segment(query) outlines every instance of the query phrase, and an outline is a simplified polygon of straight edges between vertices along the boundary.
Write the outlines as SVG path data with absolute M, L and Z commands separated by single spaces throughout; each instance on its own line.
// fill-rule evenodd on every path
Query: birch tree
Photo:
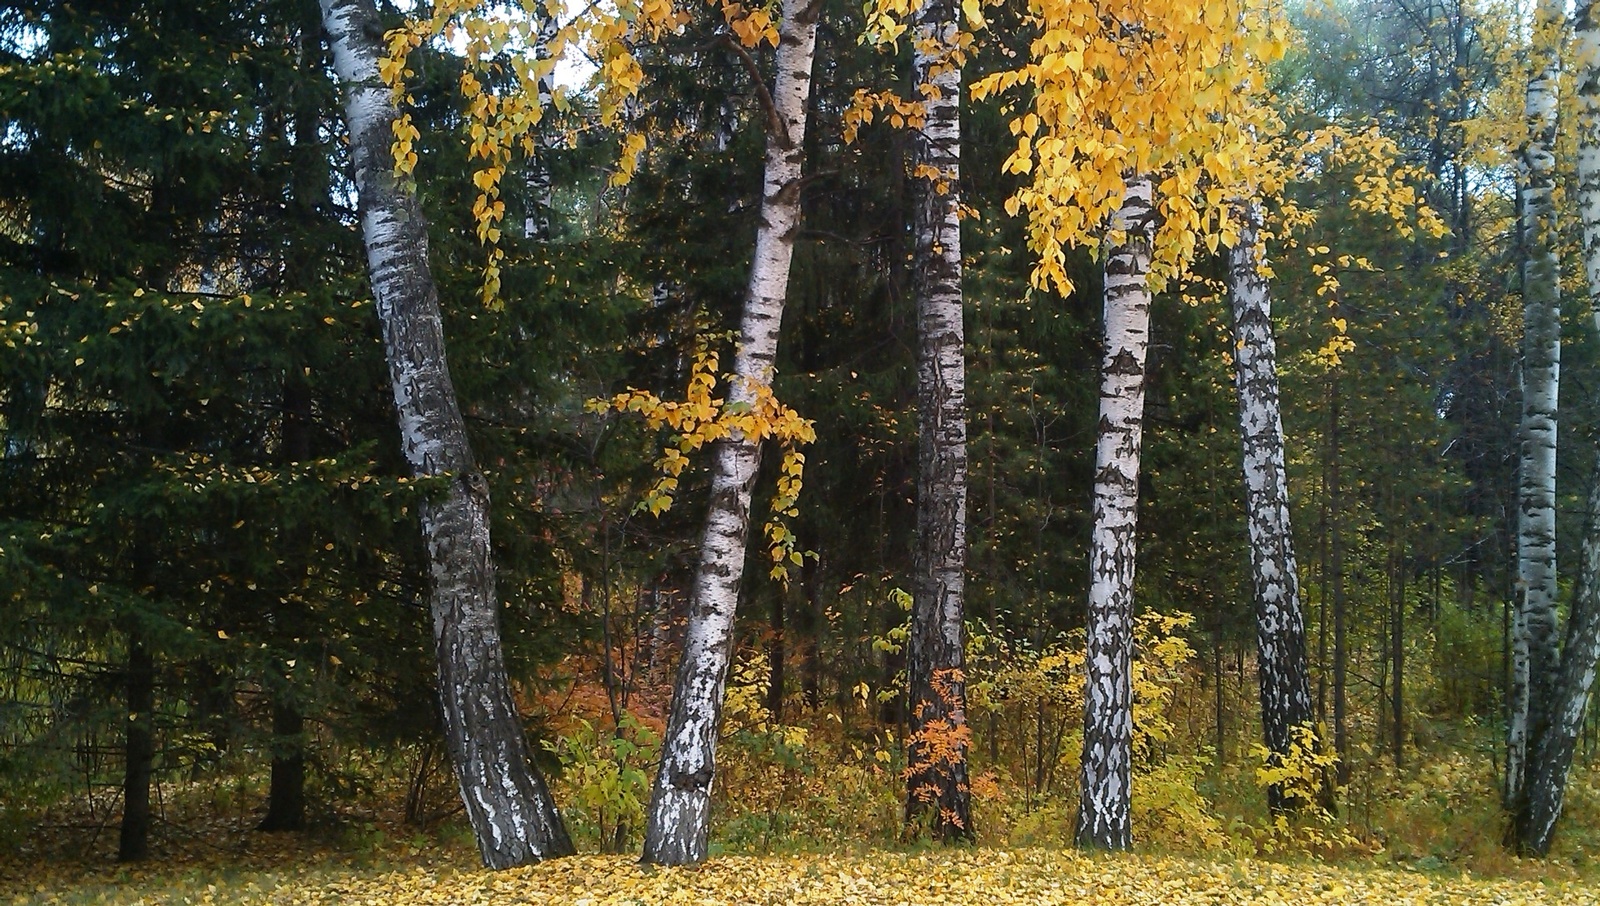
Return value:
M 913 15 L 914 81 L 924 93 L 924 116 L 915 136 L 915 270 L 919 341 L 918 368 L 919 455 L 916 552 L 907 670 L 911 731 L 908 755 L 906 817 L 908 826 L 926 817 L 934 837 L 944 840 L 973 839 L 967 757 L 971 734 L 966 721 L 964 662 L 964 575 L 966 555 L 967 470 L 961 244 L 959 215 L 961 51 L 959 45 L 959 10 L 955 0 L 928 0 Z
M 738 431 L 714 444 L 710 504 L 692 584 L 684 647 L 662 746 L 662 757 L 647 810 L 643 862 L 670 865 L 698 863 L 707 856 L 710 800 L 715 771 L 715 753 L 733 640 L 733 627 L 748 542 L 752 493 L 762 449 L 758 439 Z M 761 214 L 727 401 L 729 407 L 753 408 L 772 379 L 796 233 L 800 222 L 800 185 L 820 0 L 799 0 L 784 5 L 778 32 L 775 81 L 770 96 Z
M 1261 238 L 1261 212 L 1258 202 L 1239 203 L 1236 210 L 1241 233 L 1228 254 L 1228 281 L 1234 340 L 1233 354 L 1241 440 L 1251 567 L 1257 629 L 1259 686 L 1264 737 L 1268 750 L 1278 759 L 1288 753 L 1299 728 L 1311 729 L 1312 715 L 1304 625 L 1291 529 L 1275 340 L 1270 314 L 1271 298 Z M 1280 784 L 1268 788 L 1270 808 L 1278 810 L 1287 806 Z
M 1524 786 L 1514 817 L 1514 832 L 1519 852 L 1542 856 L 1548 852 L 1564 803 L 1565 790 L 1577 742 L 1587 712 L 1600 651 L 1600 470 L 1598 466 L 1591 479 L 1579 570 L 1558 665 L 1553 659 L 1546 667 L 1554 672 L 1546 685 L 1533 681 L 1534 660 L 1528 662 L 1527 694 L 1531 697 L 1536 690 L 1551 696 L 1546 703 L 1533 703 L 1523 780 Z M 1600 29 L 1595 0 L 1582 0 L 1575 12 L 1578 205 L 1582 230 L 1582 254 L 1591 312 L 1600 333 L 1600 208 Z M 1538 624 L 1524 619 L 1518 629 Z M 1529 651 L 1534 651 L 1534 639 L 1530 632 Z M 1553 614 L 1550 646 L 1554 648 Z
M 1235 246 L 1239 232 L 1227 214 L 1231 190 L 1249 182 L 1255 145 L 1251 131 L 1260 109 L 1241 100 L 1262 93 L 1261 65 L 1282 55 L 1283 32 L 1269 7 L 1247 0 L 1200 4 L 1150 4 L 1128 0 L 1101 0 L 1088 6 L 1063 0 L 1034 0 L 1027 17 L 1039 33 L 1025 65 L 981 79 L 973 88 L 976 98 L 1024 84 L 1031 89 L 1025 110 L 1010 123 L 1018 145 L 1004 166 L 1008 172 L 1032 176 L 1008 203 L 1009 212 L 1028 211 L 1028 246 L 1038 255 L 1033 283 L 1065 292 L 1073 290 L 1065 270 L 1067 247 L 1105 245 L 1106 340 L 1095 473 L 1095 523 L 1091 546 L 1086 699 L 1081 800 L 1076 836 L 1079 846 L 1125 848 L 1131 843 L 1131 637 L 1137 491 L 1150 292 L 1186 270 L 1200 247 Z
M 1077 846 L 1125 850 L 1131 843 L 1132 710 L 1131 685 L 1132 628 L 1138 493 L 1151 296 L 1149 282 L 1155 217 L 1150 178 L 1135 176 L 1128 181 L 1124 200 L 1112 223 L 1113 236 L 1104 267 L 1104 309 L 1105 341 L 1101 367 L 1099 422 L 1094 478 L 1094 514 L 1089 563 L 1090 588 L 1088 609 L 1084 741 L 1081 765 L 1080 806 L 1075 835 Z
M 331 40 L 335 72 L 341 84 L 361 223 L 405 458 L 414 476 L 439 479 L 440 494 L 418 499 L 419 518 L 430 565 L 430 600 L 445 739 L 466 809 L 485 866 L 503 868 L 574 852 L 551 795 L 532 760 L 505 669 L 501 643 L 493 557 L 490 549 L 488 484 L 473 459 L 447 365 L 438 295 L 429 267 L 426 225 L 414 192 L 395 177 L 391 145 L 398 116 L 389 87 L 380 79 L 381 27 L 372 0 L 320 0 L 324 26 Z
M 1522 400 L 1519 437 L 1517 553 L 1517 591 L 1513 623 L 1513 668 L 1506 768 L 1506 802 L 1515 812 L 1521 809 L 1530 742 L 1549 702 L 1557 663 L 1556 614 L 1555 477 L 1560 350 L 1560 322 L 1557 218 L 1553 200 L 1561 35 L 1564 4 L 1543 0 L 1535 8 L 1531 62 L 1524 112 L 1526 134 L 1519 162 L 1522 231 L 1523 333 L 1521 345 Z
M 553 187 L 550 170 L 550 158 L 557 142 L 548 130 L 541 130 L 535 138 L 533 151 L 528 155 L 526 180 L 528 196 L 524 224 L 524 238 L 538 242 L 549 241 L 551 226 L 550 218 L 553 205 Z M 537 60 L 551 60 L 551 48 L 560 35 L 560 22 L 548 3 L 539 4 L 533 51 Z M 545 73 L 536 78 L 536 95 L 538 107 L 541 111 L 551 109 L 554 101 L 553 75 Z

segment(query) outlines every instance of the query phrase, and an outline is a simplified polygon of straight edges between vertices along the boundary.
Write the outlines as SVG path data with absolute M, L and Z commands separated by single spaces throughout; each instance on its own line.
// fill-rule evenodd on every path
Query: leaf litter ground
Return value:
M 645 906 L 680 904 L 745 904 L 857 906 L 1093 904 L 1097 906 L 1226 906 L 1230 904 L 1380 904 L 1384 906 L 1517 906 L 1523 904 L 1598 906 L 1600 887 L 1590 882 L 1488 879 L 1373 868 L 1364 869 L 1244 860 L 1210 862 L 1143 855 L 1085 857 L 1069 851 L 976 849 L 905 854 L 892 852 L 790 856 L 722 856 L 697 869 L 642 868 L 630 856 L 584 856 L 501 872 L 477 870 L 434 852 L 380 865 L 299 862 L 268 868 L 231 869 L 223 865 L 167 876 L 154 869 L 14 888 L 0 899 L 16 904 L 245 904 L 391 906 L 502 906 L 513 903 L 561 906 Z

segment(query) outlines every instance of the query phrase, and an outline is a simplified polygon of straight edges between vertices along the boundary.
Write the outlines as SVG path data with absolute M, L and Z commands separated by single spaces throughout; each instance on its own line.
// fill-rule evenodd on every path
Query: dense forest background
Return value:
M 418 509 L 442 484 L 412 477 L 403 459 L 357 220 L 339 97 L 317 6 L 303 0 L 27 2 L 0 5 L 0 849 L 159 859 L 213 827 L 370 835 L 375 827 L 452 828 L 462 809 L 440 731 Z M 1322 792 L 1313 808 L 1269 810 L 1270 772 L 1256 702 L 1256 640 L 1223 253 L 1208 253 L 1153 300 L 1139 505 L 1134 672 L 1134 841 L 1167 852 L 1358 854 L 1491 870 L 1509 863 L 1501 801 L 1512 673 L 1523 285 L 1516 165 L 1532 29 L 1522 5 L 1484 0 L 1295 0 L 1283 11 L 1296 30 L 1269 83 L 1288 135 L 1384 136 L 1393 159 L 1323 153 L 1272 207 L 1312 213 L 1289 241 L 1269 244 L 1289 482 L 1315 717 L 1326 745 L 1291 766 Z M 699 458 L 681 474 L 670 507 L 651 506 L 666 432 L 598 403 L 633 388 L 676 400 L 709 350 L 730 359 L 762 195 L 763 101 L 747 62 L 771 74 L 771 50 L 736 51 L 720 12 L 694 8 L 680 32 L 634 47 L 646 79 L 608 126 L 598 124 L 598 96 L 575 89 L 503 175 L 498 294 L 487 306 L 461 55 L 440 41 L 413 51 L 407 101 L 455 391 L 489 491 L 505 660 L 535 753 L 580 849 L 629 852 L 638 846 L 667 712 L 710 480 Z M 906 664 L 918 465 L 912 134 L 886 112 L 860 123 L 857 91 L 911 90 L 907 53 L 865 44 L 859 4 L 829 0 L 821 10 L 800 208 L 774 394 L 815 426 L 790 530 L 802 555 L 780 582 L 759 539 L 748 550 L 713 802 L 713 844 L 729 851 L 890 844 L 903 838 L 907 731 Z M 1101 337 L 1102 271 L 1091 250 L 1070 252 L 1071 294 L 1035 284 L 1025 220 L 1007 214 L 1016 97 L 964 101 L 961 181 L 968 422 L 967 688 L 974 829 L 982 843 L 1067 843 L 1073 835 L 1084 711 L 1082 673 Z M 1593 471 L 1595 343 L 1587 304 L 1564 308 L 1556 539 L 1563 603 L 1573 592 Z M 1594 716 L 1581 734 L 1555 859 L 1582 863 L 1600 835 Z M 1575 137 L 1565 129 L 1556 143 L 1563 290 L 1584 297 Z M 965 66 L 968 84 L 1030 52 L 1022 9 L 999 4 Z M 1421 230 L 1427 212 L 1372 210 L 1377 177 L 1408 183 L 1449 231 Z M 769 447 L 756 486 L 758 523 L 784 471 Z M 124 792 L 143 783 L 156 792 L 142 817 L 124 809 Z M 629 135 L 645 139 L 636 170 L 619 170 Z

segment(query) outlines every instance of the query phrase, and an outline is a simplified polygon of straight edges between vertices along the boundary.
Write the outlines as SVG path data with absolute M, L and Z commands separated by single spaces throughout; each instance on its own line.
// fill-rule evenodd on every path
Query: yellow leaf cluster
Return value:
M 1336 123 L 1296 133 L 1279 132 L 1265 147 L 1258 170 L 1260 190 L 1267 196 L 1279 198 L 1276 234 L 1289 247 L 1295 247 L 1295 236 L 1315 222 L 1316 211 L 1300 207 L 1282 195 L 1285 185 L 1349 171 L 1353 189 L 1351 205 L 1354 210 L 1376 216 L 1403 238 L 1410 238 L 1418 231 L 1435 238 L 1445 235 L 1449 229 L 1415 190 L 1427 177 L 1424 167 L 1403 163 L 1403 154 L 1397 143 L 1373 124 L 1355 130 Z M 1318 250 L 1325 255 L 1328 248 Z
M 1337 252 L 1326 245 L 1301 245 L 1299 238 L 1316 223 L 1317 210 L 1301 206 L 1282 191 L 1287 184 L 1329 178 L 1350 179 L 1352 209 L 1369 215 L 1403 239 L 1420 232 L 1436 239 L 1449 231 L 1444 222 L 1422 199 L 1416 188 L 1427 178 L 1422 167 L 1403 163 L 1403 155 L 1396 142 L 1373 125 L 1354 129 L 1336 123 L 1296 133 L 1281 132 L 1266 143 L 1258 172 L 1263 195 L 1276 198 L 1273 231 L 1264 237 L 1277 240 L 1285 249 L 1298 249 L 1310 259 L 1311 272 L 1317 279 L 1315 295 L 1326 302 L 1329 312 L 1327 339 L 1309 357 L 1321 369 L 1336 369 L 1355 348 L 1346 320 L 1338 315 L 1342 273 L 1376 270 L 1367 257 Z
M 881 114 L 884 121 L 895 128 L 909 127 L 920 128 L 926 115 L 926 106 L 921 102 L 902 98 L 892 91 L 870 91 L 866 89 L 857 89 L 842 116 L 843 138 L 848 144 L 855 141 L 862 126 L 872 123 Z
M 652 41 L 686 24 L 689 15 L 668 0 L 624 0 L 603 4 L 589 4 L 570 16 L 561 0 L 439 0 L 426 15 L 412 18 L 386 35 L 387 54 L 378 66 L 397 103 L 410 103 L 405 82 L 415 74 L 405 61 L 427 41 L 440 40 L 460 51 L 466 64 L 459 82 L 472 159 L 484 163 L 472 176 L 477 195 L 473 211 L 477 236 L 487 252 L 480 292 L 486 306 L 498 308 L 502 254 L 500 247 L 505 206 L 500 197 L 500 183 L 517 151 L 531 157 L 536 147 L 532 136 L 549 108 L 567 109 L 566 91 L 550 79 L 557 63 L 569 49 L 579 50 L 598 64 L 588 88 L 597 101 L 603 126 L 616 124 L 624 100 L 639 91 L 644 75 L 630 47 L 636 41 Z M 415 172 L 418 132 L 406 114 L 396 123 L 393 149 L 396 175 L 406 178 Z M 623 146 L 619 171 L 611 180 L 613 186 L 627 183 L 637 165 L 644 147 L 642 137 L 630 135 Z
M 648 390 L 630 389 L 607 399 L 589 400 L 590 411 L 634 412 L 643 416 L 650 428 L 673 432 L 657 463 L 661 475 L 637 507 L 657 516 L 671 507 L 680 476 L 689 463 L 689 454 L 722 439 L 743 439 L 759 443 L 769 439 L 779 442 L 783 452 L 770 518 L 766 524 L 772 577 L 787 583 L 789 565 L 801 565 L 804 556 L 786 520 L 798 515 L 797 505 L 803 484 L 805 457 L 798 448 L 815 440 L 814 424 L 777 399 L 767 381 L 748 381 L 750 402 L 731 402 L 717 394 L 719 357 L 711 342 L 717 338 L 702 336 L 697 341 L 683 401 L 664 400 Z M 730 374 L 720 380 L 740 380 Z
M 1034 285 L 1070 292 L 1064 257 L 1069 247 L 1098 247 L 1123 199 L 1124 177 L 1135 172 L 1156 178 L 1159 215 L 1150 280 L 1157 289 L 1186 270 L 1201 244 L 1211 249 L 1237 240 L 1228 205 L 1257 181 L 1260 155 L 1256 136 L 1271 119 L 1262 98 L 1264 65 L 1282 56 L 1287 29 L 1267 0 L 1215 0 L 1205 3 L 1171 3 L 1142 0 L 1030 0 L 1025 19 L 1035 32 L 1027 63 L 979 80 L 971 89 L 976 98 L 1022 89 L 1025 111 L 1011 122 L 1017 145 L 1004 165 L 1006 172 L 1032 177 L 1006 205 L 1009 213 L 1028 212 L 1029 245 L 1038 256 Z
M 1331 749 L 1318 745 L 1317 733 L 1311 727 L 1297 726 L 1292 728 L 1289 752 L 1279 756 L 1260 743 L 1253 745 L 1252 752 L 1260 763 L 1256 770 L 1257 783 L 1263 788 L 1274 786 L 1279 787 L 1286 799 L 1297 802 L 1302 806 L 1314 806 L 1321 790 L 1324 776 L 1329 776 L 1338 763 L 1338 757 Z
M 776 47 L 779 39 L 773 5 L 748 7 L 738 2 L 720 2 L 720 11 L 732 32 L 745 47 L 754 48 L 763 43 Z

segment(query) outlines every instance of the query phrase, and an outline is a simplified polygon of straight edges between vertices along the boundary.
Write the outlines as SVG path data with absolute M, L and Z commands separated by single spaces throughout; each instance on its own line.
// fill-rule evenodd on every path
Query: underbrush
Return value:
M 1479 752 L 1431 753 L 1403 771 L 1377 759 L 1360 767 L 1333 814 L 1311 807 L 1290 816 L 1273 816 L 1266 811 L 1257 764 L 1240 760 L 1220 765 L 1209 755 L 1168 755 L 1143 765 L 1133 786 L 1136 849 L 1150 854 L 1226 861 L 1256 859 L 1392 866 L 1431 873 L 1575 879 L 1600 877 L 1591 853 L 1600 842 L 1600 766 L 1587 762 L 1575 768 L 1556 848 L 1548 860 L 1518 860 L 1504 849 L 1493 762 Z M 307 872 L 421 864 L 457 871 L 475 867 L 475 848 L 459 814 L 444 808 L 422 823 L 406 821 L 407 801 L 415 792 L 420 757 L 346 760 L 344 770 L 365 775 L 354 794 L 329 799 L 336 787 L 322 783 L 310 828 L 302 834 L 266 834 L 253 830 L 267 788 L 264 774 L 237 772 L 161 784 L 153 862 L 134 868 L 114 864 L 116 807 L 106 794 L 54 802 L 25 832 L 14 834 L 0 859 L 0 890 L 89 884 L 110 889 L 155 878 L 221 878 L 244 872 Z M 921 849 L 927 843 L 903 836 L 903 749 L 892 730 L 875 727 L 864 704 L 854 712 L 807 712 L 783 724 L 758 711 L 732 712 L 720 756 L 712 838 L 716 854 L 788 854 Z M 621 734 L 604 721 L 573 723 L 551 752 L 561 763 L 551 782 L 582 851 L 636 852 L 659 736 L 649 722 L 625 715 Z M 1015 765 L 991 763 L 981 734 L 974 754 L 974 820 L 980 849 L 1069 848 L 1076 808 L 1075 754 L 1057 769 L 1055 785 L 1041 793 Z M 446 771 L 423 778 L 430 797 L 448 803 L 454 786 Z
M 1600 847 L 1600 767 L 1587 751 L 1575 766 L 1555 849 L 1547 861 L 1519 861 L 1502 845 L 1506 821 L 1499 804 L 1494 731 L 1465 719 L 1435 718 L 1415 735 L 1402 765 L 1353 741 L 1349 784 L 1326 796 L 1320 783 L 1338 772 L 1332 757 L 1310 744 L 1270 767 L 1248 716 L 1253 707 L 1242 681 L 1217 694 L 1219 679 L 1195 668 L 1182 616 L 1147 616 L 1136 628 L 1133 818 L 1136 847 L 1145 853 L 1213 860 L 1265 859 L 1396 866 L 1427 873 L 1594 878 L 1600 871 L 1589 854 Z M 118 808 L 115 783 L 12 786 L 0 825 L 0 876 L 13 886 L 41 876 L 136 877 L 142 872 L 268 869 L 273 865 L 432 860 L 460 867 L 475 864 L 475 846 L 462 821 L 455 783 L 436 744 L 371 749 L 323 742 L 308 784 L 311 825 L 303 834 L 264 834 L 254 830 L 268 789 L 262 752 L 240 748 L 204 768 L 163 773 L 156 789 L 153 869 L 113 866 Z M 758 649 L 738 660 L 730 678 L 713 804 L 713 851 L 717 854 L 780 854 L 917 849 L 927 845 L 904 826 L 905 738 L 893 715 L 899 689 L 862 684 L 819 708 L 793 696 L 774 712 L 765 685 L 769 670 Z M 1081 742 L 1081 639 L 1067 635 L 1037 649 L 1001 646 L 977 632 L 968 691 L 970 779 L 977 846 L 998 850 L 1072 846 Z M 653 771 L 660 756 L 664 688 L 615 703 L 600 686 L 579 685 L 533 702 L 545 742 L 538 752 L 580 851 L 626 854 L 638 852 Z M 1273 783 L 1297 798 L 1300 807 L 1285 815 L 1269 812 L 1264 790 Z M 1217 733 L 1207 709 L 1225 708 L 1232 735 Z M 1356 709 L 1351 724 L 1373 740 L 1371 713 Z

